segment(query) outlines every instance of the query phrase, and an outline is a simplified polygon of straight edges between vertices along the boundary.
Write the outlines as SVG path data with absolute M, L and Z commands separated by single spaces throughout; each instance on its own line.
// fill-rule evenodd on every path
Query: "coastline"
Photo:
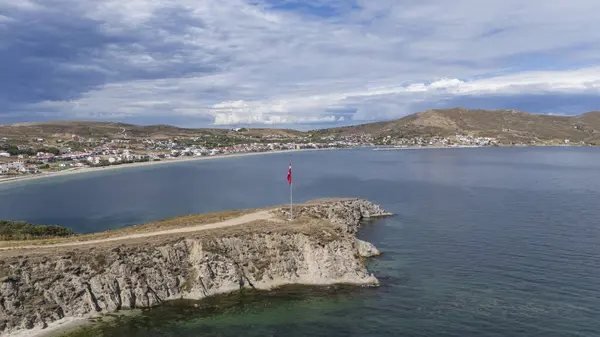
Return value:
M 75 247 L 38 246 L 6 256 L 0 275 L 10 275 L 9 285 L 1 289 L 0 295 L 4 298 L 8 319 L 0 329 L 0 336 L 38 337 L 58 337 L 119 313 L 134 314 L 136 310 L 154 307 L 171 300 L 202 300 L 214 296 L 238 291 L 238 280 L 243 277 L 248 282 L 246 288 L 269 291 L 288 285 L 330 286 L 340 284 L 356 286 L 378 286 L 380 281 L 366 269 L 365 259 L 381 253 L 373 245 L 356 237 L 362 219 L 383 217 L 391 214 L 367 200 L 355 198 L 332 198 L 316 200 L 298 205 L 297 218 L 288 222 L 286 206 L 267 207 L 252 214 L 264 216 L 241 216 L 224 222 L 189 224 L 184 229 L 186 234 L 154 231 L 150 241 L 146 236 L 140 241 L 128 236 L 111 237 L 88 246 L 79 244 Z M 20 297 L 20 288 L 30 290 L 25 297 Z M 57 258 L 48 263 L 49 252 Z
M 275 151 L 241 153 L 221 155 L 207 156 L 187 157 L 167 160 L 143 162 L 138 162 L 134 163 L 99 167 L 91 167 L 76 169 L 67 169 L 67 170 L 50 173 L 44 173 L 35 175 L 21 176 L 17 177 L 0 179 L 0 185 L 35 180 L 46 179 L 55 177 L 66 176 L 77 174 L 97 172 L 103 172 L 111 170 L 125 169 L 146 166 L 177 163 L 192 161 L 208 160 L 228 158 L 274 154 L 289 153 L 305 151 L 332 150 L 335 149 L 326 148 L 322 149 L 299 149 Z
M 457 146 L 453 147 L 445 146 L 424 146 L 388 147 L 366 146 L 347 148 L 331 148 L 309 149 L 300 149 L 273 151 L 243 153 L 209 156 L 188 157 L 157 161 L 141 162 L 126 164 L 98 167 L 73 168 L 51 173 L 45 173 L 34 175 L 21 176 L 10 178 L 0 178 L 0 186 L 6 184 L 64 176 L 86 173 L 101 172 L 146 166 L 193 161 L 240 157 L 262 155 L 311 151 L 338 150 L 346 149 L 369 148 L 375 151 L 423 150 L 446 149 L 496 148 L 513 148 L 536 147 L 592 147 L 594 146 L 574 145 L 561 145 L 515 145 L 483 146 L 478 145 L 468 146 Z
M 71 317 L 50 323 L 45 329 L 35 328 L 28 330 L 24 330 L 11 334 L 12 337 L 59 337 L 69 333 L 74 332 L 94 323 L 90 320 L 100 316 L 91 315 L 87 317 Z
M 555 148 L 593 148 L 597 146 L 583 145 L 571 145 L 557 144 L 555 145 L 499 145 L 495 146 L 483 145 L 471 145 L 449 146 L 394 146 L 378 147 L 374 146 L 374 151 L 388 151 L 411 150 L 416 150 L 439 149 L 461 149 L 484 148 Z

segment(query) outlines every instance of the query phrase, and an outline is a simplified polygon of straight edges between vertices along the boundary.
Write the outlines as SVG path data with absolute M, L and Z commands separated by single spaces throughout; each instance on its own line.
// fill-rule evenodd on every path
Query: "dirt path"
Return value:
M 126 240 L 142 238 L 165 235 L 187 233 L 205 230 L 236 226 L 260 220 L 277 220 L 269 210 L 265 210 L 249 214 L 219 222 L 186 227 L 150 232 L 111 237 L 102 239 L 84 241 L 45 245 L 34 245 L 11 247 L 4 247 L 0 248 L 0 251 L 16 249 L 33 249 L 76 246 L 100 244 L 101 243 Z

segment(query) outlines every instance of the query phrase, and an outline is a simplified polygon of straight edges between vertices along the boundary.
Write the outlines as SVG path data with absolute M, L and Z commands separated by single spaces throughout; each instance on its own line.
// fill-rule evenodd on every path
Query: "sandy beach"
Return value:
M 62 171 L 32 175 L 21 176 L 9 178 L 0 178 L 0 185 L 33 180 L 45 179 L 62 176 L 95 172 L 102 172 L 112 170 L 118 170 L 145 166 L 166 164 L 173 163 L 178 163 L 192 161 L 209 160 L 240 157 L 273 154 L 290 153 L 304 151 L 327 150 L 332 150 L 330 149 L 301 149 L 297 150 L 288 150 L 274 151 L 260 152 L 240 153 L 223 155 L 207 156 L 198 156 L 170 159 L 166 159 L 159 161 L 154 161 L 133 163 L 100 167 L 90 167 L 66 169 L 67 170 Z

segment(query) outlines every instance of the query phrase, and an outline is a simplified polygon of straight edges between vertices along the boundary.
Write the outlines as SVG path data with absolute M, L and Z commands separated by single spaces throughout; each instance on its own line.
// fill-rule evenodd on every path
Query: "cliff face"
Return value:
M 149 242 L 113 242 L 106 246 L 57 248 L 53 250 L 24 251 L 22 256 L 12 256 L 0 261 L 0 332 L 4 335 L 23 329 L 44 328 L 50 323 L 66 317 L 83 317 L 91 314 L 112 312 L 123 309 L 152 307 L 168 299 L 186 298 L 199 299 L 216 294 L 239 289 L 240 285 L 265 289 L 291 283 L 312 284 L 345 283 L 367 285 L 377 285 L 377 279 L 365 269 L 363 258 L 380 253 L 372 244 L 356 239 L 354 234 L 363 218 L 388 214 L 376 206 L 362 199 L 328 201 L 298 206 L 297 220 L 292 222 L 250 223 L 223 230 L 203 231 L 182 237 L 171 237 Z M 285 210 L 274 211 L 285 217 Z

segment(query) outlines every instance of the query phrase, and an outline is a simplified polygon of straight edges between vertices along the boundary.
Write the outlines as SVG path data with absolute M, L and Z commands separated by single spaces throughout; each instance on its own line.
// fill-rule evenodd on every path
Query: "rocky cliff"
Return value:
M 155 306 L 166 300 L 182 298 L 199 299 L 216 294 L 237 290 L 240 286 L 267 289 L 287 284 L 323 284 L 344 283 L 375 286 L 379 281 L 364 267 L 364 258 L 380 253 L 372 244 L 359 240 L 354 236 L 362 219 L 389 214 L 376 205 L 361 199 L 338 199 L 307 203 L 296 208 L 294 221 L 286 221 L 288 209 L 272 208 L 274 216 L 271 221 L 257 221 L 228 228 L 198 231 L 181 236 L 171 236 L 133 241 L 117 241 L 101 244 L 56 248 L 38 248 L 5 253 L 0 262 L 0 335 L 6 335 L 21 330 L 46 327 L 51 323 L 67 317 L 83 317 L 125 309 Z

